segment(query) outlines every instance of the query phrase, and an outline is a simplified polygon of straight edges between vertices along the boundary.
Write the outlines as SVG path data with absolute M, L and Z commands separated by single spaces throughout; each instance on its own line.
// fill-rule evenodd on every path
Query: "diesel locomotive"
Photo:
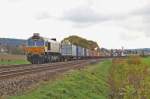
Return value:
M 61 56 L 60 51 L 60 43 L 57 42 L 56 39 L 50 39 L 42 37 L 37 33 L 33 33 L 35 34 L 27 40 L 27 47 L 25 49 L 27 57 L 27 60 L 31 62 L 33 64 L 39 64 L 46 63 L 54 61 L 60 61 Z

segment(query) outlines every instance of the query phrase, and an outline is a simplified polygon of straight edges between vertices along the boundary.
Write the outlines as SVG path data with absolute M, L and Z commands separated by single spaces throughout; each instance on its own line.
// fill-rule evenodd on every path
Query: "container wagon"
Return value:
M 66 60 L 73 60 L 77 59 L 77 51 L 76 53 L 77 46 L 74 45 L 69 43 L 62 43 L 61 46 L 61 58 L 63 61 Z
M 71 44 L 70 42 L 63 42 L 61 45 L 61 51 L 62 59 L 65 60 L 71 60 L 78 59 L 82 59 L 86 57 L 86 53 L 85 48 Z
M 78 45 L 76 51 L 77 55 L 77 59 L 83 59 L 84 57 L 85 52 L 84 54 L 84 48 L 83 48 L 79 46 Z

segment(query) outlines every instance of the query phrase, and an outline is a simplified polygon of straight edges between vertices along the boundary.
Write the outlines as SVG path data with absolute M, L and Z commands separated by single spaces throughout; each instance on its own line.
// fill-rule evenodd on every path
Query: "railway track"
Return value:
M 30 68 L 35 68 L 45 66 L 53 66 L 57 65 L 62 64 L 62 65 L 66 63 L 64 62 L 59 62 L 57 63 L 42 64 L 27 64 L 17 65 L 13 65 L 9 66 L 11 65 L 7 66 L 1 66 L 0 68 L 0 72 L 3 71 L 9 71 L 17 69 Z M 67 62 L 70 63 L 72 62 Z
M 37 73 L 45 71 L 48 71 L 52 73 L 65 71 L 71 69 L 76 68 L 89 64 L 93 62 L 99 61 L 98 59 L 96 60 L 83 60 L 73 61 L 67 62 L 63 62 L 48 64 L 42 64 L 34 65 L 36 64 L 32 65 L 31 64 L 29 65 L 20 65 L 20 66 L 18 65 L 10 67 L 11 66 L 7 67 L 1 67 L 0 70 L 0 80 L 5 79 L 6 79 L 19 76 L 24 75 L 30 74 Z

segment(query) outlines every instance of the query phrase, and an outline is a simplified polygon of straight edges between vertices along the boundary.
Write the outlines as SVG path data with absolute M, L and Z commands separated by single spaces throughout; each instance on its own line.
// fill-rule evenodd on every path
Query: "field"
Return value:
M 39 87 L 34 89 L 31 91 L 27 92 L 23 95 L 19 96 L 12 96 L 8 98 L 11 99 L 150 99 L 150 65 L 149 67 L 150 62 L 150 58 L 144 58 L 133 56 L 135 57 L 130 57 L 126 59 L 114 59 L 111 61 L 106 61 L 99 63 L 96 65 L 89 66 L 88 68 L 80 70 L 74 70 L 67 73 L 63 76 L 59 77 L 58 79 L 54 81 L 50 81 L 46 82 Z
M 25 56 L 23 55 L 16 55 L 4 54 L 0 54 L 0 66 L 3 65 L 14 65 L 25 64 L 29 64 L 29 62 L 27 61 Z

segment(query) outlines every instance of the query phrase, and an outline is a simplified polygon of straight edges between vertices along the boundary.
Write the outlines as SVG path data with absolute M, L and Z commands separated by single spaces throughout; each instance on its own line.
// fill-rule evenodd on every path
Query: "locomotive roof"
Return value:
M 58 42 L 45 37 L 39 36 L 33 36 L 35 35 L 32 36 L 28 39 L 35 39 L 33 38 L 37 39 L 41 39 L 45 41 L 56 43 L 58 43 Z
M 43 37 L 42 37 L 44 41 L 54 42 L 58 42 L 51 39 Z

